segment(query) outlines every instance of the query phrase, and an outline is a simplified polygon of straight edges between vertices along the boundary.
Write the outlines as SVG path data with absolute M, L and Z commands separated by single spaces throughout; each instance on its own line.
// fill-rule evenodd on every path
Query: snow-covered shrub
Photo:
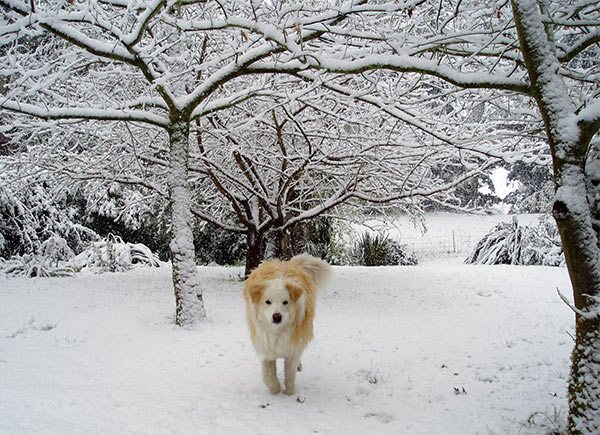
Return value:
M 58 277 L 73 276 L 76 271 L 72 265 L 66 262 L 62 261 L 57 262 L 43 256 L 31 254 L 26 254 L 22 256 L 16 255 L 7 260 L 0 258 L 0 274 L 12 277 L 18 277 L 18 276 L 31 278 L 36 277 Z
M 0 157 L 0 273 L 9 276 L 39 277 L 44 276 L 66 276 L 74 274 L 74 268 L 67 263 L 85 243 L 96 238 L 96 233 L 77 222 L 70 194 L 63 189 L 52 188 L 53 183 L 50 175 L 39 171 L 29 176 L 18 160 L 10 157 Z
M 92 243 L 92 245 L 74 258 L 73 261 L 74 266 L 80 269 L 87 267 L 100 273 L 105 272 L 115 272 L 128 270 L 136 266 L 150 266 L 159 267 L 161 263 L 158 258 L 149 248 L 142 244 L 125 243 L 119 236 L 110 235 L 101 241 Z
M 167 201 L 155 195 L 156 193 L 140 187 L 118 185 L 114 183 L 107 185 L 86 186 L 79 198 L 81 208 L 83 224 L 96 232 L 100 238 L 106 237 L 110 234 L 115 234 L 132 243 L 141 243 L 147 246 L 164 261 L 168 260 L 170 254 L 169 245 L 171 238 L 169 231 L 170 214 Z
M 9 176 L 16 177 L 8 162 L 0 160 L 0 257 L 8 259 L 14 256 L 35 255 L 47 255 L 49 247 L 43 245 L 49 243 L 54 245 L 61 250 L 74 251 L 80 250 L 83 245 L 97 236 L 93 231 L 78 223 L 74 214 L 70 195 L 66 192 L 58 190 L 54 191 L 50 188 L 50 180 L 40 175 L 36 179 L 19 186 L 12 182 Z
M 370 266 L 399 265 L 415 265 L 419 262 L 414 254 L 408 254 L 405 246 L 383 234 L 378 234 L 374 236 L 365 231 L 359 238 L 354 248 L 354 263 L 359 265 Z
M 557 226 L 553 219 L 546 215 L 540 218 L 538 225 L 530 227 L 526 226 L 523 238 L 522 264 L 529 265 L 565 266 L 565 262 L 564 255 Z
M 564 265 L 564 257 L 556 225 L 545 215 L 536 226 L 520 226 L 515 216 L 512 222 L 501 223 L 496 226 L 477 243 L 472 253 L 464 262 L 471 264 L 489 264 L 534 265 L 559 266 Z
M 350 253 L 346 242 L 347 236 L 350 232 L 350 227 L 346 226 L 342 221 L 333 219 L 328 217 L 319 217 L 305 223 L 303 227 L 303 238 L 305 242 L 303 247 L 301 247 L 301 251 L 322 259 L 333 265 L 345 265 L 350 263 Z

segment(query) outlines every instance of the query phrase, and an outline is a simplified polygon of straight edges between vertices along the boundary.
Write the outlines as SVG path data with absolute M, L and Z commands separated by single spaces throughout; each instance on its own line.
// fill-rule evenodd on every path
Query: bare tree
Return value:
M 445 2 L 426 2 L 401 14 L 356 19 L 351 29 L 346 22 L 329 31 L 338 38 L 345 38 L 347 45 L 331 45 L 329 52 L 309 44 L 296 49 L 297 62 L 286 65 L 290 74 L 306 75 L 308 69 L 341 74 L 360 74 L 374 82 L 380 70 L 394 71 L 401 75 L 416 74 L 441 80 L 454 88 L 454 92 L 443 92 L 439 96 L 464 98 L 469 94 L 488 107 L 500 108 L 513 122 L 512 134 L 523 137 L 522 144 L 533 150 L 542 144 L 552 159 L 556 192 L 553 207 L 553 214 L 560 232 L 573 289 L 576 317 L 576 337 L 569 388 L 569 433 L 600 433 L 600 328 L 600 237 L 598 189 L 600 178 L 597 149 L 600 124 L 600 93 L 598 89 L 600 26 L 600 10 L 595 2 L 583 1 L 521 0 L 489 3 L 457 0 Z M 514 157 L 483 143 L 472 148 L 510 161 Z M 275 67 L 268 60 L 251 68 L 264 69 Z M 383 11 L 392 6 L 391 2 L 377 6 Z
M 358 94 L 341 75 L 322 77 L 297 68 L 297 52 L 305 47 L 351 47 L 352 26 L 342 29 L 351 36 L 344 36 L 339 25 L 356 14 L 411 10 L 418 2 L 396 3 L 383 8 L 360 1 L 335 8 L 326 3 L 302 4 L 229 2 L 227 7 L 206 1 L 133 3 L 109 0 L 84 6 L 48 2 L 40 4 L 3 0 L 0 4 L 10 18 L 1 35 L 6 54 L 3 72 L 11 83 L 2 103 L 2 109 L 63 123 L 81 118 L 97 122 L 78 126 L 70 159 L 61 158 L 63 148 L 43 159 L 48 167 L 80 180 L 105 179 L 148 187 L 171 201 L 173 237 L 171 246 L 178 324 L 189 324 L 202 314 L 201 291 L 194 269 L 190 222 L 192 213 L 223 228 L 247 234 L 250 255 L 247 268 L 255 267 L 262 256 L 257 249 L 266 235 L 272 235 L 271 252 L 278 253 L 288 230 L 298 223 L 333 209 L 339 204 L 358 199 L 384 204 L 397 199 L 449 195 L 449 189 L 492 163 L 498 157 L 491 152 L 476 160 L 463 136 L 458 147 L 448 138 L 464 135 L 465 130 L 448 121 L 428 122 L 439 110 L 432 98 L 436 91 L 414 78 L 399 80 L 391 74 L 378 84 L 366 77 Z M 457 179 L 432 181 L 428 168 L 437 161 L 449 158 L 449 152 L 468 169 Z M 259 120 L 246 120 L 249 108 L 235 108 L 259 95 L 279 109 Z M 276 146 L 270 156 L 259 150 L 259 134 L 247 134 L 248 126 L 267 129 Z M 250 75 L 295 74 L 295 80 L 248 79 Z M 278 160 L 278 175 L 262 163 L 262 174 L 255 170 L 266 157 Z M 362 117 L 349 111 L 348 97 L 359 101 Z M 223 222 L 226 208 L 234 210 L 238 223 Z M 330 126 L 301 118 L 307 113 L 327 120 Z M 385 103 L 400 92 L 407 97 L 400 105 Z M 195 187 L 205 195 L 196 206 L 190 194 Z M 397 121 L 410 124 L 413 132 L 399 134 Z M 390 120 L 384 129 L 375 125 L 385 121 L 374 113 L 381 110 Z M 234 131 L 239 124 L 247 127 L 243 136 Z M 408 110 L 426 109 L 420 115 L 411 114 Z M 98 125 L 111 120 L 110 130 Z M 310 173 L 312 188 L 304 183 Z M 206 192 L 214 192 L 216 203 Z M 89 151 L 95 157 L 89 165 Z
M 382 215 L 387 207 L 419 209 L 419 200 L 426 198 L 460 208 L 452 193 L 452 188 L 493 164 L 495 159 L 468 152 L 462 152 L 455 147 L 439 140 L 428 140 L 423 133 L 404 128 L 404 124 L 380 111 L 378 107 L 339 95 L 311 83 L 306 89 L 296 85 L 293 101 L 288 98 L 278 100 L 257 98 L 208 118 L 207 126 L 198 126 L 198 154 L 191 155 L 194 178 L 202 204 L 196 214 L 226 229 L 246 234 L 248 242 L 247 273 L 257 266 L 262 258 L 261 245 L 266 245 L 266 257 L 289 257 L 293 254 L 294 228 L 303 222 L 321 215 L 340 217 L 339 205 L 352 206 L 358 215 L 362 207 L 376 207 Z M 445 178 L 437 169 L 452 160 L 460 160 L 464 171 Z M 237 216 L 239 227 L 223 221 L 222 217 L 231 216 L 230 210 Z
M 181 325 L 191 325 L 204 316 L 201 287 L 195 267 L 191 225 L 192 217 L 189 179 L 190 127 L 195 120 L 236 104 L 266 90 L 247 86 L 238 78 L 258 72 L 248 69 L 253 63 L 270 58 L 284 66 L 290 57 L 280 39 L 293 46 L 301 46 L 322 36 L 326 30 L 303 31 L 296 17 L 304 7 L 290 9 L 282 4 L 233 1 L 225 4 L 203 0 L 131 2 L 116 0 L 79 3 L 56 1 L 43 2 L 11 0 L 0 0 L 4 16 L 0 29 L 0 42 L 4 51 L 1 72 L 9 86 L 3 86 L 0 107 L 4 110 L 40 118 L 65 121 L 82 119 L 115 122 L 140 123 L 161 129 L 168 138 L 167 194 L 171 203 L 173 283 L 176 301 L 176 322 Z M 331 10 L 317 6 L 305 9 L 302 19 L 327 26 L 342 22 L 362 1 Z M 397 4 L 396 9 L 406 8 L 406 4 Z M 263 37 L 271 31 L 274 37 Z

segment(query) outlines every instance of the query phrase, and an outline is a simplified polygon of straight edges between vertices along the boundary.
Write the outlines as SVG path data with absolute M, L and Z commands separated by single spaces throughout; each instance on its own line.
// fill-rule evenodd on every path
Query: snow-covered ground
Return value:
M 566 386 L 574 316 L 555 291 L 571 294 L 565 268 L 464 265 L 457 256 L 426 260 L 413 267 L 336 267 L 332 286 L 321 293 L 317 308 L 316 337 L 303 356 L 304 371 L 298 374 L 296 396 L 271 395 L 262 383 L 259 364 L 249 340 L 244 320 L 239 268 L 201 267 L 208 319 L 192 331 L 173 326 L 174 303 L 168 267 L 102 275 L 81 274 L 72 279 L 0 279 L 0 433 L 7 434 L 425 434 L 541 434 L 566 418 Z

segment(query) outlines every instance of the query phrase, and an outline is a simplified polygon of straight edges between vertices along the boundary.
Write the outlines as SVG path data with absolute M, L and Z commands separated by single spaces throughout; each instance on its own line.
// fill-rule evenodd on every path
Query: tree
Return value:
M 168 139 L 166 183 L 171 212 L 172 240 L 170 245 L 176 306 L 176 323 L 182 325 L 191 325 L 204 316 L 201 285 L 195 268 L 191 226 L 192 218 L 189 178 L 190 127 L 196 120 L 234 105 L 257 94 L 273 92 L 260 87 L 249 88 L 239 77 L 261 72 L 249 69 L 252 64 L 268 58 L 282 65 L 290 58 L 281 42 L 299 47 L 322 36 L 325 29 L 301 31 L 303 21 L 325 26 L 336 25 L 354 12 L 357 5 L 350 3 L 335 10 L 328 10 L 317 5 L 313 8 L 289 9 L 281 3 L 231 2 L 224 4 L 202 0 L 134 2 L 115 0 L 86 3 L 55 1 L 42 2 L 11 0 L 0 0 L 0 6 L 4 12 L 0 33 L 0 44 L 5 52 L 2 61 L 2 109 L 47 120 L 89 120 L 143 124 L 162 131 Z
M 575 42 L 570 44 L 558 36 L 552 23 L 543 22 L 549 11 L 540 8 L 534 1 L 513 0 L 513 9 L 522 52 L 536 102 L 543 118 L 549 145 L 553 156 L 556 196 L 553 206 L 553 214 L 558 226 L 573 288 L 576 313 L 576 340 L 572 358 L 571 376 L 569 382 L 569 432 L 574 433 L 597 433 L 600 429 L 600 363 L 597 358 L 600 353 L 600 233 L 591 221 L 597 212 L 588 201 L 589 187 L 594 185 L 597 174 L 586 172 L 586 163 L 592 140 L 600 128 L 600 103 L 597 99 L 580 103 L 574 98 L 567 85 L 569 77 L 560 66 L 582 52 L 586 47 L 600 42 L 600 34 L 597 30 L 589 36 L 587 26 L 580 24 L 588 18 L 598 18 L 598 8 L 583 4 L 566 11 L 569 15 L 559 16 L 567 26 L 573 20 L 581 33 Z
M 374 74 L 382 68 L 404 74 L 413 73 L 437 78 L 461 90 L 461 98 L 472 91 L 482 103 L 503 110 L 514 122 L 514 128 L 503 134 L 519 136 L 533 148 L 546 147 L 546 155 L 552 158 L 555 189 L 553 212 L 561 237 L 574 294 L 576 318 L 576 336 L 569 387 L 569 433 L 598 433 L 600 429 L 600 364 L 597 359 L 600 352 L 600 260 L 597 188 L 600 178 L 594 148 L 600 126 L 600 103 L 596 75 L 600 66 L 598 59 L 598 44 L 600 40 L 600 12 L 595 2 L 582 1 L 516 0 L 491 3 L 458 1 L 424 3 L 422 8 L 410 9 L 403 23 L 411 22 L 385 37 L 368 26 L 359 25 L 351 32 L 340 29 L 339 33 L 353 39 L 354 49 L 350 55 L 334 49 L 326 53 L 306 47 L 296 55 L 303 60 L 287 66 L 290 73 L 301 75 L 307 69 L 327 70 L 339 74 Z M 485 146 L 475 147 L 485 154 L 503 152 Z M 527 121 L 533 128 L 526 129 L 518 119 Z M 483 101 L 491 89 L 496 96 Z M 503 158 L 509 162 L 514 158 L 504 152 Z
M 511 192 L 504 198 L 503 202 L 512 205 L 511 209 L 511 213 L 549 213 L 551 208 L 554 195 L 554 185 L 551 167 L 534 165 L 528 165 L 521 162 L 515 162 L 509 165 L 509 170 L 507 178 L 508 183 L 516 183 L 516 189 Z
M 294 99 L 271 99 L 255 98 L 208 118 L 208 123 L 197 128 L 199 154 L 191 154 L 192 185 L 196 185 L 201 206 L 194 210 L 204 219 L 229 230 L 246 234 L 248 250 L 246 265 L 246 275 L 265 257 L 289 258 L 296 252 L 294 245 L 298 226 L 320 215 L 341 217 L 339 206 L 352 207 L 356 215 L 368 207 L 375 207 L 382 215 L 389 206 L 397 210 L 412 207 L 416 210 L 423 199 L 460 207 L 450 189 L 491 165 L 494 160 L 469 153 L 462 153 L 460 173 L 442 173 L 436 169 L 451 160 L 459 161 L 459 153 L 456 148 L 445 143 L 433 142 L 427 147 L 422 145 L 423 135 L 404 128 L 402 124 L 380 113 L 377 107 L 315 87 L 293 83 Z M 232 221 L 231 210 L 237 220 Z M 281 81 L 274 81 L 274 88 Z
M 27 21 L 27 30 L 35 30 L 35 24 L 51 33 L 40 51 L 40 45 L 15 43 L 14 25 L 6 28 L 8 74 L 11 82 L 21 84 L 8 93 L 2 108 L 44 118 L 92 120 L 73 131 L 68 159 L 63 148 L 39 153 L 39 165 L 78 180 L 104 180 L 141 185 L 172 201 L 174 280 L 179 319 L 200 291 L 192 275 L 190 232 L 191 213 L 226 230 L 247 234 L 248 245 L 247 272 L 261 261 L 265 242 L 269 256 L 289 256 L 289 235 L 295 226 L 346 202 L 370 201 L 381 208 L 395 200 L 425 198 L 460 208 L 450 189 L 491 165 L 495 156 L 477 157 L 465 147 L 457 149 L 449 138 L 466 132 L 439 115 L 436 123 L 421 121 L 441 112 L 431 100 L 444 89 L 387 76 L 385 93 L 375 89 L 377 83 L 362 82 L 359 95 L 344 83 L 343 75 L 326 78 L 304 72 L 292 80 L 273 78 L 272 74 L 287 73 L 286 63 L 298 61 L 293 51 L 306 44 L 329 47 L 330 42 L 322 36 L 355 13 L 370 11 L 362 1 L 333 10 L 317 2 L 311 7 L 300 5 L 292 14 L 283 3 L 257 5 L 233 2 L 229 10 L 202 2 L 158 2 L 129 11 L 122 2 L 101 2 L 93 16 L 81 17 L 76 6 L 30 11 L 28 4 L 6 1 L 3 6 L 17 12 L 15 22 Z M 48 54 L 64 53 L 70 62 L 74 51 L 76 62 L 58 64 L 51 75 L 39 66 Z M 456 161 L 461 170 L 448 177 L 448 171 L 434 170 L 450 160 Z M 393 92 L 409 96 L 401 106 L 386 104 Z M 419 117 L 407 114 L 406 107 L 420 108 L 425 102 L 428 111 Z M 28 69 L 41 71 L 32 77 L 13 65 L 29 64 Z M 414 5 L 399 3 L 385 10 L 404 10 Z M 120 30 L 111 24 L 121 12 L 124 16 Z M 271 149 L 261 149 L 264 138 L 274 145 Z M 278 162 L 275 166 L 264 166 L 265 158 Z M 109 130 L 97 121 L 113 121 Z M 57 83 L 69 82 L 68 94 Z M 105 39 L 115 41 L 113 49 L 106 46 Z M 403 131 L 404 122 L 411 123 L 413 128 Z M 102 89 L 98 89 L 97 77 L 103 78 Z M 39 104 L 60 106 L 40 109 Z M 249 78 L 258 74 L 270 77 Z

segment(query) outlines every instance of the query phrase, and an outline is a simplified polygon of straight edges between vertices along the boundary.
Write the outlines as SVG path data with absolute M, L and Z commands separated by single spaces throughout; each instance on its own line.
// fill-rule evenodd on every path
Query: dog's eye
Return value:
M 270 299 L 269 301 L 268 299 L 266 302 L 267 305 L 270 305 L 271 303 Z
M 283 302 L 283 305 L 287 305 L 288 303 L 287 299 L 286 301 L 285 299 Z

